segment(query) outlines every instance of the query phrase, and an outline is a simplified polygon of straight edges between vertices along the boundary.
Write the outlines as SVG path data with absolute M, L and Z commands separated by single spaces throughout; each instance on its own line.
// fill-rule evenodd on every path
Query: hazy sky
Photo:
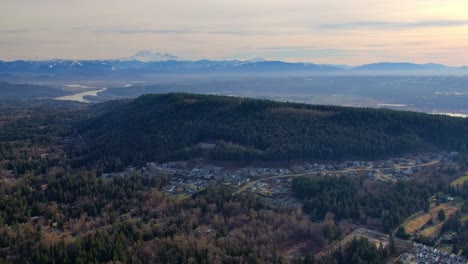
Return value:
M 184 59 L 245 59 L 259 56 L 272 59 L 353 65 L 381 61 L 410 61 L 420 63 L 433 62 L 451 65 L 468 65 L 468 0 L 234 0 L 26 0 L 0 0 L 0 60 L 44 58 L 94 59 L 127 57 L 140 50 L 146 49 L 170 53 Z

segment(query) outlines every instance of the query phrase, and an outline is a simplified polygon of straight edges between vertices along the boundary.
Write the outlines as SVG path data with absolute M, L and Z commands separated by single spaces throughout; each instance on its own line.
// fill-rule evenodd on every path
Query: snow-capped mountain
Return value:
M 179 58 L 178 57 L 167 53 L 155 52 L 147 50 L 143 50 L 136 53 L 130 57 L 122 60 L 129 60 L 145 62 L 168 61 L 171 60 L 176 60 Z
M 268 61 L 264 58 L 260 57 L 256 57 L 254 58 L 249 60 L 246 62 L 254 63 L 259 62 L 263 62 Z

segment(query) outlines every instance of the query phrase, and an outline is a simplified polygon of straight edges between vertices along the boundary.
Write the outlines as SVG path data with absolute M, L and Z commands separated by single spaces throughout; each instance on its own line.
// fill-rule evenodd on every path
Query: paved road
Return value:
M 267 177 L 252 181 L 242 186 L 233 193 L 240 193 L 244 191 L 250 187 L 255 185 L 257 182 L 267 180 L 281 178 L 291 178 L 305 176 L 311 176 L 316 175 L 320 173 L 329 174 L 333 173 L 334 174 L 339 173 L 360 172 L 378 170 L 377 168 L 358 168 L 354 169 L 350 169 L 338 170 L 326 171 L 306 173 L 281 175 Z M 399 169 L 407 169 L 417 167 L 425 167 L 434 165 L 440 163 L 439 159 L 425 163 L 416 165 L 409 165 L 395 166 L 392 168 Z M 381 169 L 388 169 L 386 168 L 378 168 Z

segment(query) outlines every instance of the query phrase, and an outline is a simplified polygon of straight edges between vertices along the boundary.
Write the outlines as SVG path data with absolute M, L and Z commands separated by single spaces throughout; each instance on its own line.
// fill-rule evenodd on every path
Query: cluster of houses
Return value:
M 274 206 L 280 206 L 293 207 L 300 206 L 300 203 L 292 196 L 291 189 L 292 178 L 280 178 L 270 179 L 270 177 L 291 175 L 293 173 L 290 169 L 282 168 L 265 168 L 251 167 L 232 170 L 219 167 L 206 165 L 199 167 L 191 167 L 183 162 L 173 162 L 164 164 L 148 163 L 146 167 L 146 172 L 163 173 L 170 174 L 171 183 L 163 189 L 166 192 L 175 195 L 184 194 L 189 195 L 206 188 L 211 185 L 223 185 L 238 188 L 254 180 L 265 179 L 257 182 L 245 190 L 250 192 L 255 193 Z
M 192 168 L 185 163 L 181 162 L 173 162 L 164 164 L 148 163 L 146 167 L 146 173 L 163 173 L 170 174 L 171 183 L 163 189 L 165 191 L 172 194 L 181 194 L 179 193 L 192 194 L 203 189 L 210 185 L 220 184 L 237 188 L 242 186 L 248 183 L 252 180 L 259 179 L 269 176 L 278 176 L 287 175 L 292 173 L 289 169 L 277 168 L 243 168 L 235 170 L 230 170 L 214 166 L 205 166 Z M 259 188 L 257 194 L 267 194 L 269 192 Z M 282 193 L 287 189 L 284 186 L 283 189 L 279 188 L 275 190 Z M 257 183 L 261 185 L 263 183 Z
M 266 168 L 250 167 L 231 169 L 209 165 L 194 165 L 187 162 L 172 162 L 159 164 L 154 162 L 149 162 L 138 172 L 151 175 L 158 175 L 163 174 L 170 175 L 170 183 L 163 188 L 165 192 L 175 195 L 189 195 L 214 185 L 223 185 L 238 189 L 253 181 L 258 181 L 245 189 L 258 195 L 273 205 L 282 206 L 295 206 L 299 204 L 291 193 L 292 174 L 310 174 L 353 177 L 359 175 L 363 175 L 375 179 L 386 181 L 391 181 L 407 179 L 422 168 L 417 165 L 433 161 L 451 162 L 456 154 L 444 154 L 428 153 L 409 158 L 397 158 L 381 161 L 348 161 L 324 164 L 318 163 L 305 163 L 299 166 L 294 166 L 294 171 L 287 168 Z M 128 168 L 124 173 L 106 173 L 101 176 L 107 178 L 136 172 L 136 168 Z
M 379 161 L 345 161 L 338 163 L 327 164 L 313 163 L 306 163 L 303 170 L 307 173 L 315 173 L 322 175 L 334 173 L 338 176 L 352 176 L 363 175 L 363 174 L 369 178 L 385 181 L 407 180 L 414 174 L 421 170 L 423 167 L 417 166 L 433 161 L 439 161 L 444 163 L 453 161 L 453 157 L 458 154 L 455 152 L 448 154 L 443 154 L 429 153 L 423 154 L 410 158 L 396 158 Z
M 291 170 L 282 168 L 255 168 L 257 167 L 242 168 L 235 170 L 230 170 L 215 166 L 206 165 L 199 167 L 190 167 L 187 163 L 183 162 L 172 162 L 160 164 L 152 162 L 147 162 L 146 169 L 160 172 L 165 173 L 174 174 L 178 174 L 190 177 L 210 179 L 216 179 L 229 177 L 232 178 L 242 177 L 259 178 L 266 176 L 275 176 L 291 174 Z
M 277 207 L 299 207 L 301 204 L 293 195 L 291 188 L 292 182 L 292 178 L 272 178 L 258 181 L 253 185 L 247 188 L 246 190 L 256 194 L 266 201 L 271 205 Z
M 417 263 L 415 264 L 424 263 L 429 263 L 458 264 L 465 264 L 466 260 L 464 257 L 455 255 L 456 254 L 450 254 L 444 251 L 439 250 L 435 248 L 420 244 L 414 243 L 412 249 L 408 252 L 400 256 L 398 260 L 399 263 L 408 264 Z

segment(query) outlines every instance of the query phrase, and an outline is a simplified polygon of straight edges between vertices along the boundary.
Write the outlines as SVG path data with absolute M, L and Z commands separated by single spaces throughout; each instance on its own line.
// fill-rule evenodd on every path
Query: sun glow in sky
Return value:
M 228 0 L 74 0 L 1 0 L 0 5 L 0 60 L 9 60 L 39 58 L 96 59 L 127 57 L 139 50 L 146 49 L 170 53 L 185 59 L 247 59 L 255 57 L 264 57 L 271 60 L 296 61 L 355 65 L 383 61 L 409 61 L 419 63 L 433 62 L 456 66 L 468 65 L 468 0 L 401 0 L 387 1 L 365 0 Z

